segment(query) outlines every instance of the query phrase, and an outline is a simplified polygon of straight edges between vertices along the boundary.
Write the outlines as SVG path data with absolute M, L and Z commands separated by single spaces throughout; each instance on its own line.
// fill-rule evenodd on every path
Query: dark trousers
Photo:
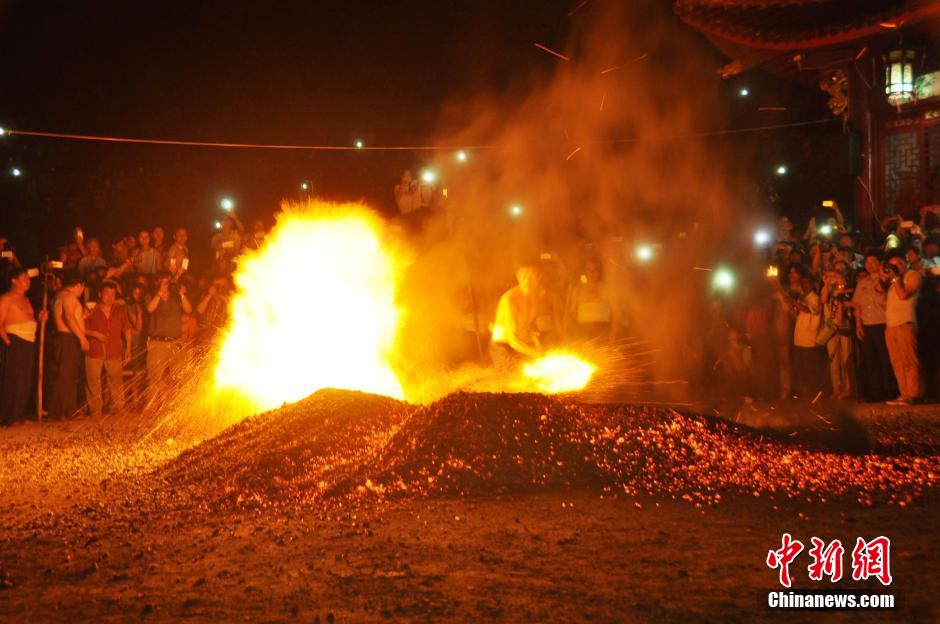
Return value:
M 820 347 L 803 347 L 793 346 L 791 360 L 792 368 L 793 390 L 800 399 L 813 399 L 823 389 L 825 381 L 825 366 L 826 360 L 825 351 Z
M 2 354 L 0 354 L 0 424 L 10 424 L 26 419 L 28 402 L 31 393 L 34 388 L 32 383 L 34 356 L 34 343 L 22 339 L 17 336 L 10 334 L 11 345 L 2 344 Z
M 58 332 L 55 339 L 52 365 L 55 373 L 49 407 L 49 417 L 55 419 L 61 419 L 73 416 L 78 409 L 78 393 L 82 359 L 83 355 L 79 341 L 72 333 Z
M 860 346 L 860 365 L 858 389 L 862 398 L 869 401 L 883 401 L 897 397 L 898 393 L 893 371 L 888 353 L 885 335 L 885 324 L 863 325 L 864 334 Z

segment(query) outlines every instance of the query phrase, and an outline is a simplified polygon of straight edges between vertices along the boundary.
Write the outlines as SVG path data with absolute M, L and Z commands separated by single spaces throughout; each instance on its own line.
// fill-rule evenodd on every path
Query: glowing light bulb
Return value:
M 358 149 L 362 149 L 364 146 L 364 142 L 361 140 L 356 140 L 355 143 L 355 147 Z
M 771 242 L 771 237 L 770 233 L 766 230 L 762 229 L 758 229 L 754 235 L 754 240 L 755 244 L 759 246 L 764 246 Z
M 220 221 L 216 221 L 214 224 L 215 229 L 217 230 L 221 230 L 222 226 L 221 222 Z
M 2 127 L 0 127 L 0 136 L 4 136 L 6 133 L 6 129 Z
M 468 158 L 467 154 L 464 150 L 460 150 L 456 152 L 455 157 L 458 162 L 463 163 L 467 162 Z
M 309 190 L 310 186 L 308 182 L 302 182 L 300 186 L 303 191 Z
M 14 166 L 11 170 L 11 175 L 15 177 L 19 177 L 22 175 L 22 171 L 18 168 Z
M 775 172 L 777 175 L 782 176 L 787 174 L 788 173 L 788 169 L 787 165 L 783 164 L 781 164 L 776 167 Z
M 421 177 L 424 182 L 428 184 L 432 184 L 436 181 L 437 177 L 436 173 L 433 170 L 427 169 L 422 172 Z
M 511 216 L 519 218 L 523 214 L 523 209 L 520 205 L 516 204 L 510 207 L 509 211 Z
M 226 211 L 231 211 L 234 207 L 234 202 L 231 198 L 225 197 L 221 199 L 220 204 L 221 208 Z
M 733 288 L 735 281 L 734 274 L 727 268 L 722 267 L 714 270 L 713 281 L 713 287 L 720 290 L 728 291 Z
M 748 88 L 744 87 L 739 90 L 739 95 L 742 97 L 746 97 L 748 96 L 750 92 Z
M 649 245 L 644 244 L 637 247 L 636 252 L 636 256 L 639 261 L 643 262 L 647 262 L 651 260 L 653 256 L 653 248 Z

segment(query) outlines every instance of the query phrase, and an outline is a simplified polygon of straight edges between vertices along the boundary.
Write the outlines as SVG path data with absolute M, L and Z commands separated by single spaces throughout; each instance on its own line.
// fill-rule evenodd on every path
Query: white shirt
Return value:
M 854 292 L 852 300 L 855 303 L 861 308 L 861 317 L 863 325 L 868 325 L 885 324 L 886 293 L 882 292 L 880 293 L 875 289 L 879 284 L 879 279 L 875 276 L 869 276 L 859 281 Z
M 819 309 L 820 303 L 819 295 L 812 291 L 803 297 L 803 303 L 810 308 L 810 312 L 800 311 L 797 317 L 794 330 L 793 345 L 799 347 L 816 347 L 816 337 L 818 332 L 820 321 Z
M 887 327 L 896 327 L 908 323 L 916 323 L 916 307 L 920 292 L 919 288 L 917 292 L 905 299 L 901 299 L 897 294 L 895 286 L 893 284 L 888 290 L 885 315 Z M 903 286 L 903 275 L 898 278 Z

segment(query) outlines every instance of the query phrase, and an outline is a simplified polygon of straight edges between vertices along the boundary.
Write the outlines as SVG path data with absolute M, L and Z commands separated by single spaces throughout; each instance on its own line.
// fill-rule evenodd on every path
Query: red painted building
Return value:
M 852 134 L 850 169 L 854 175 L 854 221 L 869 231 L 877 220 L 896 214 L 915 219 L 923 205 L 940 203 L 940 0 L 676 0 L 673 7 L 679 18 L 701 32 L 730 59 L 720 72 L 725 79 L 757 68 L 828 93 L 830 112 L 843 118 L 845 131 Z

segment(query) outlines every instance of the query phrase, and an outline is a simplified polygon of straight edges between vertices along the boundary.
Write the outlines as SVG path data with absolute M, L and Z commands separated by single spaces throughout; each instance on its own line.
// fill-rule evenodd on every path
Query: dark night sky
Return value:
M 15 2 L 3 17 L 0 40 L 4 88 L 14 99 L 5 114 L 15 120 L 75 131 L 127 133 L 252 141 L 327 142 L 347 143 L 360 133 L 374 134 L 389 142 L 407 140 L 427 130 L 444 95 L 501 82 L 541 60 L 532 50 L 532 40 L 555 39 L 563 33 L 568 2 L 513 3 L 449 0 L 445 2 L 398 2 L 150 3 L 154 8 L 142 10 L 143 3 L 123 2 L 74 3 L 58 10 L 42 2 Z
M 561 47 L 573 24 L 568 14 L 575 0 L 506 1 L 482 0 L 339 2 L 52 2 L 0 0 L 0 125 L 35 130 L 172 139 L 303 144 L 352 144 L 358 137 L 370 144 L 410 144 L 430 140 L 445 102 L 482 91 L 506 92 L 550 71 L 553 59 L 533 48 L 533 41 Z M 21 167 L 26 174 L 12 185 L 5 175 L 0 187 L 0 230 L 13 233 L 22 246 L 48 246 L 50 237 L 62 242 L 70 228 L 79 223 L 106 239 L 142 227 L 187 225 L 196 241 L 208 234 L 222 194 L 235 196 L 244 217 L 270 216 L 279 198 L 296 193 L 300 181 L 309 178 L 324 196 L 346 199 L 362 198 L 383 209 L 391 208 L 391 189 L 402 166 L 421 166 L 424 154 L 282 152 L 104 144 L 11 137 L 0 143 L 0 162 Z M 650 0 L 664 19 L 674 19 L 667 0 Z M 694 30 L 686 29 L 707 54 L 722 59 Z
M 502 89 L 547 60 L 532 48 L 532 41 L 558 42 L 564 35 L 570 2 L 511 3 L 494 1 L 450 0 L 443 2 L 198 2 L 172 3 L 102 2 L 55 3 L 24 1 L 0 4 L 0 68 L 2 96 L 0 126 L 63 132 L 215 141 L 351 145 L 359 137 L 371 144 L 409 144 L 426 140 L 434 128 L 442 102 L 479 89 Z M 237 196 L 244 216 L 269 216 L 279 198 L 294 192 L 302 179 L 312 179 L 322 194 L 385 204 L 400 167 L 421 165 L 419 154 L 338 154 L 204 149 L 79 143 L 25 138 L 5 141 L 0 156 L 27 172 L 17 189 L 3 193 L 5 229 L 35 240 L 39 221 L 51 218 L 58 234 L 82 222 L 107 235 L 160 220 L 181 222 L 198 230 L 215 220 L 214 204 L 223 193 Z

